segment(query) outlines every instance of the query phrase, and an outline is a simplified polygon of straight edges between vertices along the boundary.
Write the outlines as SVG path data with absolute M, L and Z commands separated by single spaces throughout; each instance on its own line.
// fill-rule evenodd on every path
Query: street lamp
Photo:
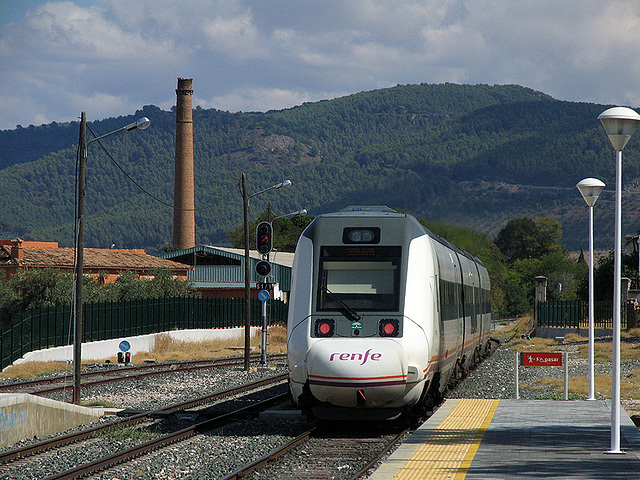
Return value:
M 82 309 L 83 267 L 84 245 L 84 211 L 86 176 L 87 147 L 92 143 L 114 134 L 124 131 L 131 131 L 137 129 L 146 129 L 151 122 L 147 117 L 143 117 L 132 123 L 108 133 L 91 139 L 87 142 L 86 135 L 87 124 L 85 111 L 81 115 L 79 142 L 79 153 L 77 199 L 77 212 L 76 267 L 75 292 L 74 317 L 74 341 L 73 358 L 74 372 L 73 403 L 77 404 L 80 399 L 81 379 L 81 355 L 83 314 Z
M 306 209 L 301 209 L 301 210 L 282 215 L 277 216 L 272 219 L 271 222 L 272 223 L 277 219 L 292 216 L 298 215 L 300 216 L 304 216 L 308 213 Z
M 622 181 L 622 151 L 640 123 L 640 115 L 632 109 L 625 107 L 613 107 L 600 114 L 598 118 L 602 124 L 616 153 L 616 178 L 615 211 L 614 279 L 613 317 L 612 390 L 611 435 L 611 448 L 608 453 L 621 453 L 620 448 L 620 366 L 621 294 L 621 244 L 622 240 L 621 229 L 621 203 Z
M 593 208 L 601 192 L 605 185 L 602 181 L 594 178 L 587 178 L 580 181 L 576 186 L 587 204 L 589 208 L 589 307 L 588 319 L 589 325 L 589 379 L 588 377 L 589 391 L 588 400 L 595 400 L 594 391 L 594 277 L 594 259 L 593 236 L 594 231 Z
M 248 230 L 248 211 L 249 199 L 256 196 L 271 190 L 291 186 L 291 181 L 287 180 L 249 195 L 248 193 L 246 175 L 242 172 L 241 179 L 241 183 L 243 203 L 244 244 L 245 252 L 244 258 L 245 262 L 244 280 L 245 282 L 245 333 L 244 338 L 244 370 L 248 371 L 250 367 L 250 338 L 251 316 L 250 283 L 249 237 Z

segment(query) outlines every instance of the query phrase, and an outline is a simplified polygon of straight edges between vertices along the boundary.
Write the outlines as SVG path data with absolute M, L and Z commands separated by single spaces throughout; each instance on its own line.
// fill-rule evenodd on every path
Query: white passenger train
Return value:
M 490 319 L 490 283 L 487 271 L 480 261 L 427 230 L 413 217 L 385 207 L 349 207 L 339 212 L 319 216 L 304 231 L 298 243 L 294 260 L 287 333 L 290 390 L 295 403 L 318 418 L 331 419 L 392 419 L 439 396 L 450 382 L 489 351 Z

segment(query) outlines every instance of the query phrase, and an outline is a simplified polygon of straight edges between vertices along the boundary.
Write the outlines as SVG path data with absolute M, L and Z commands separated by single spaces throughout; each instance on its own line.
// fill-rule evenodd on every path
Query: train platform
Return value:
M 0 447 L 8 446 L 25 439 L 36 437 L 41 438 L 52 434 L 56 434 L 79 425 L 96 422 L 106 413 L 107 409 L 80 406 L 27 394 L 0 393 Z
M 501 400 L 460 399 L 449 399 L 417 430 L 370 476 L 368 480 L 467 479 L 479 480 L 508 479 L 588 479 L 608 480 L 640 478 L 640 433 L 627 414 L 621 409 L 620 449 L 625 453 L 607 453 L 611 445 L 611 403 L 606 401 Z

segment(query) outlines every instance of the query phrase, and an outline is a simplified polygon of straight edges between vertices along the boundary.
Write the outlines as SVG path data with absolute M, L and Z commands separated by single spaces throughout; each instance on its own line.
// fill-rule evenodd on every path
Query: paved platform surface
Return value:
M 620 446 L 625 453 L 611 454 L 611 404 L 607 401 L 487 400 L 449 400 L 399 448 L 387 460 L 369 479 L 373 480 L 454 479 L 492 480 L 498 479 L 596 479 L 601 480 L 640 479 L 640 432 L 622 408 Z

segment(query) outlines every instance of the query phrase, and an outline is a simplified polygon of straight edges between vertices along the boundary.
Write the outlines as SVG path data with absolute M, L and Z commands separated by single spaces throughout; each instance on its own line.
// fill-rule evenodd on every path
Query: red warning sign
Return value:
M 521 352 L 521 366 L 562 366 L 562 353 L 539 352 L 535 353 Z

